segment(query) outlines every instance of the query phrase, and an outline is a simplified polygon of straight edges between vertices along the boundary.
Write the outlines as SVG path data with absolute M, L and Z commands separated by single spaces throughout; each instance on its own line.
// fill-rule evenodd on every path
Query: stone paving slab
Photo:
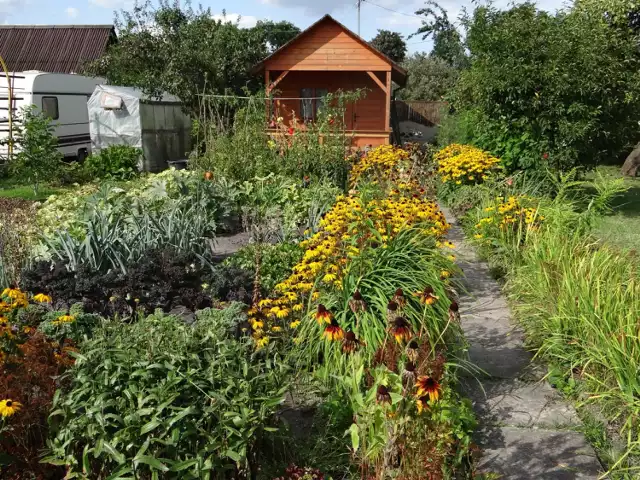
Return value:
M 483 447 L 483 456 L 478 466 L 480 473 L 492 473 L 500 475 L 500 480 L 562 480 L 597 479 L 602 472 L 599 462 L 593 450 L 581 433 L 570 431 L 558 431 L 504 427 L 494 431 L 491 435 L 485 436 Z
M 463 386 L 464 392 L 472 401 L 475 411 L 482 419 L 483 425 L 511 426 L 556 429 L 580 425 L 579 419 L 574 408 L 567 404 L 558 393 L 546 382 L 529 383 L 510 379 L 480 382 L 467 380 Z

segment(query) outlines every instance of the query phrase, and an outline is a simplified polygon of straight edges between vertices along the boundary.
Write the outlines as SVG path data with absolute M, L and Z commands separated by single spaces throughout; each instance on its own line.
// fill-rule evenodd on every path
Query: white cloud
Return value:
M 336 10 L 344 8 L 351 8 L 356 4 L 355 0 L 353 2 L 342 0 L 325 0 L 320 2 L 316 0 L 261 0 L 262 3 L 280 7 L 299 7 L 312 14 L 321 14 L 330 13 Z
M 79 14 L 79 10 L 76 8 L 72 7 L 68 7 L 65 11 L 68 17 L 72 19 L 75 19 Z
M 100 7 L 114 9 L 124 7 L 128 3 L 132 3 L 127 0 L 89 0 L 89 3 Z
M 14 13 L 25 6 L 28 2 L 28 0 L 0 0 L 0 22 L 8 23 L 7 19 Z
M 226 13 L 226 15 L 220 14 L 213 15 L 212 18 L 216 20 L 224 21 L 229 22 L 234 24 L 238 23 L 240 28 L 250 28 L 255 26 L 258 20 L 258 18 L 254 16 L 247 15 L 247 16 L 236 13 Z

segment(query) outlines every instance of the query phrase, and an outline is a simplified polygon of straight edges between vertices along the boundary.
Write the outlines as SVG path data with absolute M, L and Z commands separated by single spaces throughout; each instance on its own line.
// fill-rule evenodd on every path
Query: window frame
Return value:
M 47 116 L 50 120 L 57 120 L 60 118 L 59 105 L 59 101 L 57 96 L 53 96 L 49 95 L 50 96 L 43 96 L 41 99 L 41 109 L 43 114 Z M 51 99 L 55 100 L 55 116 L 50 116 L 45 108 L 45 100 L 51 100 Z
M 322 95 L 318 95 L 319 90 L 325 94 L 321 97 L 326 97 L 329 92 L 327 88 L 311 87 L 304 87 L 300 89 L 300 114 L 302 122 L 304 123 L 317 121 L 317 116 L 320 109 L 324 107 L 324 98 L 320 101 L 317 99 Z M 306 111 L 305 102 L 310 102 L 311 108 L 311 117 L 305 115 Z M 305 90 L 310 91 L 308 96 L 303 95 Z

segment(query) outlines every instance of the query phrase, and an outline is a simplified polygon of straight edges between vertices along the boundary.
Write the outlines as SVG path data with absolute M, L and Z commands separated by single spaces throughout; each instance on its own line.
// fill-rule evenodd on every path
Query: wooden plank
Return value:
M 380 80 L 372 71 L 367 71 L 367 73 L 372 80 L 386 93 L 387 93 L 387 88 Z
M 390 113 L 391 91 L 391 73 L 389 70 L 386 74 L 386 81 L 387 89 L 386 93 L 385 110 L 385 129 L 388 130 L 390 129 Z
M 329 64 L 307 64 L 303 63 L 301 64 L 274 64 L 269 66 L 275 70 L 307 71 L 360 71 L 365 72 L 371 70 L 371 64 L 353 64 L 349 63 Z
M 270 102 L 271 101 L 267 100 L 265 106 L 265 111 L 266 119 L 267 123 L 270 122 Z M 268 88 L 270 80 L 270 71 L 267 69 L 265 69 L 265 86 L 267 93 L 267 97 L 268 95 Z
M 272 84 L 266 84 L 268 85 L 266 90 L 268 95 L 285 77 L 286 77 L 289 72 L 289 70 L 285 70 L 280 74 Z

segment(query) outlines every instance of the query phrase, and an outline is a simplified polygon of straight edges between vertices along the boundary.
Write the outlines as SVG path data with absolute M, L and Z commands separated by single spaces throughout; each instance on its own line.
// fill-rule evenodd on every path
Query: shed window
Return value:
M 316 120 L 319 111 L 320 113 L 324 105 L 324 97 L 328 95 L 328 90 L 323 88 L 302 88 L 300 96 L 301 98 L 300 113 L 303 121 L 308 122 Z
M 58 98 L 50 96 L 42 97 L 42 110 L 43 114 L 53 120 L 59 119 Z

